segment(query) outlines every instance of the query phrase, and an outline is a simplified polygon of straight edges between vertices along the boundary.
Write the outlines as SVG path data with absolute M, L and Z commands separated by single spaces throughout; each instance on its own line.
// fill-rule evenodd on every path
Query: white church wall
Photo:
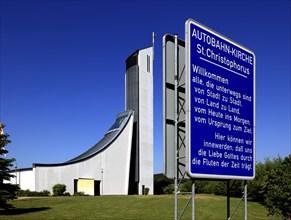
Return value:
M 73 195 L 74 191 L 74 179 L 92 179 L 100 181 L 100 195 L 127 195 L 128 191 L 129 168 L 130 164 L 131 143 L 132 139 L 133 116 L 132 116 L 124 129 L 112 144 L 102 152 L 86 160 L 77 163 L 61 165 L 37 166 L 35 168 L 35 190 L 37 191 L 48 190 L 52 192 L 52 187 L 58 183 L 66 185 L 66 191 Z
M 12 184 L 18 184 L 19 186 L 22 190 L 26 190 L 35 191 L 35 179 L 34 170 L 32 169 L 20 169 L 18 170 L 16 169 L 9 174 L 13 175 L 15 176 L 11 178 L 10 181 L 6 181 L 9 182 Z
M 103 186 L 104 194 L 109 195 L 127 195 L 128 192 L 130 161 L 132 141 L 133 119 L 132 115 L 128 124 L 124 130 L 120 135 L 117 140 L 115 140 L 113 144 L 104 152 L 103 160 L 104 164 L 103 170 L 104 170 L 103 174 L 103 178 L 104 184 Z

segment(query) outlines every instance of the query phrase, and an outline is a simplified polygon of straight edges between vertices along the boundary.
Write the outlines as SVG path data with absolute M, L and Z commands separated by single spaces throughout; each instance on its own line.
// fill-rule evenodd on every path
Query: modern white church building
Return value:
M 153 193 L 153 86 L 153 47 L 149 47 L 144 49 L 138 50 L 128 57 L 126 61 L 125 88 L 126 108 L 124 112 L 117 114 L 114 123 L 99 142 L 82 154 L 66 162 L 55 164 L 46 164 L 34 163 L 32 168 L 20 169 L 13 170 L 15 176 L 10 182 L 19 184 L 20 188 L 24 190 L 39 191 L 48 190 L 52 192 L 52 187 L 58 183 L 66 185 L 66 191 L 72 194 L 79 192 L 83 192 L 89 195 L 121 195 Z

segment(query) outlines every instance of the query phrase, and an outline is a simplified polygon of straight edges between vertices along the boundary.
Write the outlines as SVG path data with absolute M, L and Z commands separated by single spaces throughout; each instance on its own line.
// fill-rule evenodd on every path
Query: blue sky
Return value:
M 1 0 L 0 9 L 0 72 L 1 76 L 0 103 L 0 121 L 6 125 L 5 132 L 9 134 L 12 142 L 8 147 L 10 157 L 16 157 L 18 168 L 31 167 L 32 163 L 54 163 L 66 161 L 82 153 L 100 140 L 113 122 L 116 114 L 124 110 L 124 87 L 125 61 L 134 51 L 151 45 L 151 32 L 156 32 L 154 71 L 154 173 L 163 172 L 162 117 L 162 38 L 166 33 L 177 34 L 181 39 L 185 39 L 184 26 L 186 20 L 191 18 L 242 44 L 255 52 L 257 61 L 257 73 L 256 96 L 257 100 L 256 149 L 256 161 L 264 161 L 265 157 L 273 158 L 279 156 L 284 157 L 291 153 L 290 133 L 290 83 L 290 52 L 291 4 L 289 0 L 211 1 L 174 1 L 110 1 L 58 1 L 54 0 L 38 1 L 25 1 Z

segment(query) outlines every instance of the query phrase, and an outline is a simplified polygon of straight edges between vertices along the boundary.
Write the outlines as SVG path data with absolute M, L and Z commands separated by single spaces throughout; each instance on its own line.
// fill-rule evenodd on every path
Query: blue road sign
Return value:
M 187 171 L 191 177 L 200 178 L 229 179 L 244 179 L 246 180 L 255 178 L 255 54 L 250 50 L 206 27 L 192 20 L 187 20 L 186 25 L 186 83 L 187 111 L 186 115 L 187 142 L 188 154 Z

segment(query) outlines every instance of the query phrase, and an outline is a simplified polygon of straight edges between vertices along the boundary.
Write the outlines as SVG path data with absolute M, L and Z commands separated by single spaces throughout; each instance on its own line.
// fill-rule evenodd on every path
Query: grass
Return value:
M 37 219 L 59 219 L 63 220 L 68 219 L 115 219 L 120 219 L 151 220 L 174 219 L 174 199 L 173 195 L 158 195 L 156 196 L 113 196 L 91 197 L 87 196 L 81 197 L 59 197 L 37 198 L 18 199 L 11 202 L 16 208 L 6 213 L 0 212 L 0 219 Z M 195 219 L 198 220 L 221 220 L 226 219 L 226 197 L 210 195 L 198 194 L 195 198 L 196 208 Z M 265 208 L 259 203 L 248 201 L 248 219 L 253 220 L 261 220 L 266 219 L 275 220 L 281 218 L 268 216 Z M 183 195 L 179 196 L 179 215 L 191 196 Z M 243 213 L 244 207 L 242 203 L 232 219 L 245 219 Z M 191 219 L 191 202 L 182 218 L 183 219 Z M 231 210 L 233 210 L 239 200 L 236 198 L 231 198 Z

